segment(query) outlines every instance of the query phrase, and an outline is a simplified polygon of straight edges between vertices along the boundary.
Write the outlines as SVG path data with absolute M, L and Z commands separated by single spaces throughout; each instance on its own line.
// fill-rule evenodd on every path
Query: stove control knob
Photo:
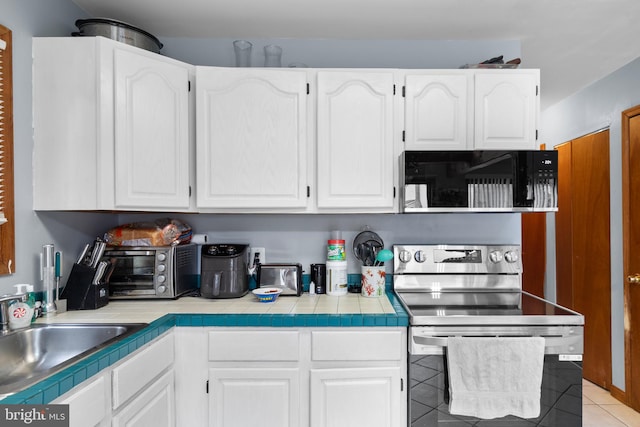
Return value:
M 406 250 L 403 250 L 399 252 L 399 260 L 404 263 L 407 263 L 411 261 L 412 257 L 410 252 Z
M 509 251 L 505 253 L 505 260 L 509 263 L 514 263 L 518 261 L 519 259 L 519 255 L 517 252 L 513 251 Z
M 162 285 L 158 286 L 157 290 L 159 294 L 162 294 L 166 292 L 167 288 L 165 285 Z
M 426 261 L 427 257 L 424 251 L 420 250 L 419 250 L 415 253 L 414 257 L 415 261 L 419 263 L 422 263 Z
M 489 253 L 489 258 L 492 263 L 498 263 L 502 261 L 503 260 L 503 256 L 502 252 L 498 251 L 493 251 Z

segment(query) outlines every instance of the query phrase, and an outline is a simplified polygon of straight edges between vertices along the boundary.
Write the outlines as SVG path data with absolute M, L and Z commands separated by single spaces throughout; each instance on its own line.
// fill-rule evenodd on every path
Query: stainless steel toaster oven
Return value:
M 173 299 L 198 289 L 198 282 L 199 278 L 197 245 L 188 244 L 187 245 L 152 247 L 108 247 L 102 258 L 112 264 L 112 270 L 108 278 L 109 299 Z

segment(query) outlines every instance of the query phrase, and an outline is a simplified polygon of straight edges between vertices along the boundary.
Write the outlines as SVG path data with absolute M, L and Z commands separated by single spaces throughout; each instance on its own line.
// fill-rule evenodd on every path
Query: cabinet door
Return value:
M 310 427 L 349 427 L 356 426 L 379 427 L 388 427 L 406 425 L 401 418 L 401 407 L 402 401 L 400 368 L 372 367 L 368 368 L 338 369 L 312 369 L 310 376 Z
M 73 391 L 66 394 L 57 399 L 51 403 L 69 405 L 69 427 L 75 427 L 104 426 L 109 426 L 110 403 L 108 399 L 108 383 L 106 374 L 100 374 L 99 376 L 73 389 Z
M 504 70 L 490 73 L 476 73 L 475 78 L 475 137 L 474 141 L 476 149 L 537 149 L 536 132 L 539 101 L 538 96 L 538 74 L 536 69 L 529 73 L 509 73 Z
M 299 370 L 295 368 L 210 368 L 209 373 L 209 427 L 245 427 L 249 426 L 272 427 L 296 427 L 300 425 L 300 398 Z
M 115 114 L 115 208 L 153 207 L 158 208 L 189 208 L 189 85 L 188 70 L 184 67 L 128 51 L 116 49 L 114 53 Z
M 112 427 L 171 427 L 175 426 L 174 372 L 170 370 L 153 383 L 131 402 L 122 409 L 113 419 Z
M 318 208 L 353 208 L 358 209 L 379 208 L 391 212 L 394 206 L 394 148 L 393 144 L 394 102 L 394 74 L 390 72 L 364 72 L 318 71 L 317 76 L 318 97 L 317 102 L 317 204 Z
M 175 360 L 174 355 L 175 352 L 173 331 L 170 331 L 163 337 L 156 340 L 151 344 L 132 355 L 112 370 L 112 401 L 113 409 L 117 409 L 128 401 L 142 390 L 143 390 L 163 371 L 173 366 Z
M 197 67 L 197 206 L 203 208 L 253 208 L 258 209 L 281 208 L 296 208 L 303 211 L 307 204 L 307 82 L 306 71 L 252 70 Z
M 472 75 L 466 72 L 452 74 L 424 75 L 407 75 L 405 82 L 405 150 L 463 150 L 471 147 L 472 133 L 473 126 L 472 105 L 469 94 L 472 87 Z

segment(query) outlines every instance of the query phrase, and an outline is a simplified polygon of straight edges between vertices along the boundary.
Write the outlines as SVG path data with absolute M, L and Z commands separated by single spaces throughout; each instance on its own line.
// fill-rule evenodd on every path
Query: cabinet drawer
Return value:
M 174 363 L 174 340 L 173 331 L 152 345 L 114 369 L 112 373 L 113 389 L 113 409 L 117 408 L 140 391 L 163 371 Z
M 299 357 L 299 331 L 211 331 L 209 335 L 209 361 L 297 361 Z
M 107 400 L 108 393 L 107 388 L 108 384 L 105 375 L 101 375 L 95 379 L 88 381 L 88 385 L 78 386 L 79 390 L 74 390 L 72 394 L 57 400 L 54 403 L 69 405 L 69 427 L 75 427 L 98 426 L 107 416 L 107 411 L 109 407 Z
M 403 343 L 401 331 L 314 331 L 311 335 L 311 347 L 312 361 L 349 361 L 364 360 L 368 361 L 383 360 L 401 360 L 403 352 L 406 352 L 406 347 Z
M 174 373 L 174 370 L 169 370 L 156 381 L 151 384 L 138 396 L 128 404 L 113 418 L 112 427 L 141 427 L 145 426 L 164 427 L 172 427 L 176 426 L 175 419 Z

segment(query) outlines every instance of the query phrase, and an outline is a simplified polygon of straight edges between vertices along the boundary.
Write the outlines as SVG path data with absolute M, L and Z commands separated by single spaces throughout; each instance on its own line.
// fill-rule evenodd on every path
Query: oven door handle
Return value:
M 569 353 L 577 352 L 582 353 L 582 336 L 578 335 L 571 335 L 569 336 L 542 336 L 545 340 L 545 350 L 549 349 L 561 349 Z M 446 348 L 447 346 L 448 337 L 436 336 L 412 336 L 414 343 L 418 345 L 433 346 Z
M 435 346 L 446 348 L 448 339 L 447 337 L 423 336 L 413 336 L 413 342 L 420 345 Z

